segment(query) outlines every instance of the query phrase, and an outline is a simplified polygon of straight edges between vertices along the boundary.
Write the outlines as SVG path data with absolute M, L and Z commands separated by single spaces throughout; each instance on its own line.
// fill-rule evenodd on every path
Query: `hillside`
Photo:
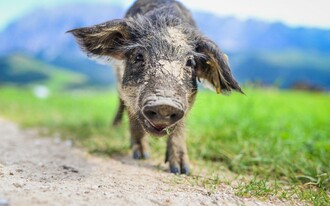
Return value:
M 66 69 L 53 66 L 44 63 L 34 59 L 21 55 L 11 55 L 13 56 L 3 57 L 0 58 L 0 85 L 2 84 L 18 86 L 31 86 L 42 85 L 46 86 L 51 90 L 60 90 L 72 88 L 76 87 L 80 87 L 86 84 L 86 77 L 78 73 L 71 72 Z
M 302 84 L 306 87 L 310 87 L 319 90 L 330 90 L 330 59 L 327 54 L 321 53 L 308 53 L 303 51 L 293 50 L 292 51 L 274 52 L 236 53 L 232 54 L 231 63 L 232 68 L 235 68 L 234 73 L 237 79 L 243 82 L 249 81 L 250 82 L 255 82 L 264 85 L 274 85 L 283 88 L 290 88 L 295 87 L 300 84 Z

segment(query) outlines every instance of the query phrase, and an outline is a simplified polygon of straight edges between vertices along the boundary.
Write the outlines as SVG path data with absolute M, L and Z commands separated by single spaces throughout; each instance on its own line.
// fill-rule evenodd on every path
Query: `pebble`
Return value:
M 14 186 L 17 188 L 22 188 L 23 186 L 21 184 L 17 183 L 13 183 L 13 187 Z M 1 204 L 0 203 L 0 205 L 1 205 Z
M 21 173 L 23 172 L 23 169 L 16 169 L 16 172 Z

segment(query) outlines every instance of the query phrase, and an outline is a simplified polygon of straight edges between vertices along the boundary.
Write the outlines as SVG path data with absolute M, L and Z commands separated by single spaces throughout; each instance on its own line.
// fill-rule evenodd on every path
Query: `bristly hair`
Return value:
M 132 39 L 128 40 L 122 48 L 124 50 L 128 51 L 135 48 L 142 48 L 146 51 L 152 56 L 154 55 L 158 56 L 164 54 L 165 50 L 167 54 L 167 58 L 184 55 L 186 55 L 182 47 L 185 44 L 191 47 L 190 52 L 193 55 L 197 57 L 202 57 L 203 55 L 195 51 L 196 43 L 196 36 L 199 35 L 198 31 L 193 27 L 180 19 L 176 16 L 164 13 L 156 14 L 153 13 L 149 15 L 137 15 L 133 18 L 131 17 L 127 19 L 127 24 L 129 27 L 132 35 Z M 168 43 L 164 37 L 171 35 L 169 29 L 170 28 L 174 28 L 185 36 L 185 41 L 187 42 L 182 42 L 182 45 L 175 46 Z

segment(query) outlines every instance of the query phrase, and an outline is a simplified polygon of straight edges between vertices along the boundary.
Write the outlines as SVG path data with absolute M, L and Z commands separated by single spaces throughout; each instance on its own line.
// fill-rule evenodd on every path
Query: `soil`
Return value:
M 178 177 L 163 170 L 151 161 L 134 161 L 128 155 L 116 158 L 93 156 L 80 148 L 73 147 L 71 141 L 63 141 L 57 137 L 39 137 L 37 130 L 26 130 L 7 120 L 0 119 L 0 206 L 58 205 L 62 206 L 69 205 L 75 206 L 110 205 L 141 205 L 145 206 L 152 205 L 249 205 L 292 205 L 292 202 L 288 203 L 281 200 L 275 199 L 264 201 L 253 198 L 246 198 L 235 196 L 235 190 L 229 185 L 221 183 L 215 191 L 210 192 L 203 187 L 189 183 L 189 181 L 175 181 Z

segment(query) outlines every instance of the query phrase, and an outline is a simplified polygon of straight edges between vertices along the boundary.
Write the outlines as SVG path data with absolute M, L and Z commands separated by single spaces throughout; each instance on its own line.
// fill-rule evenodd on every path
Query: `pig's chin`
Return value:
M 145 131 L 150 134 L 156 136 L 161 137 L 171 133 L 174 130 L 175 126 L 176 125 L 171 125 L 170 127 L 164 128 L 158 128 L 156 127 L 141 114 L 140 116 L 139 114 L 139 120 Z

